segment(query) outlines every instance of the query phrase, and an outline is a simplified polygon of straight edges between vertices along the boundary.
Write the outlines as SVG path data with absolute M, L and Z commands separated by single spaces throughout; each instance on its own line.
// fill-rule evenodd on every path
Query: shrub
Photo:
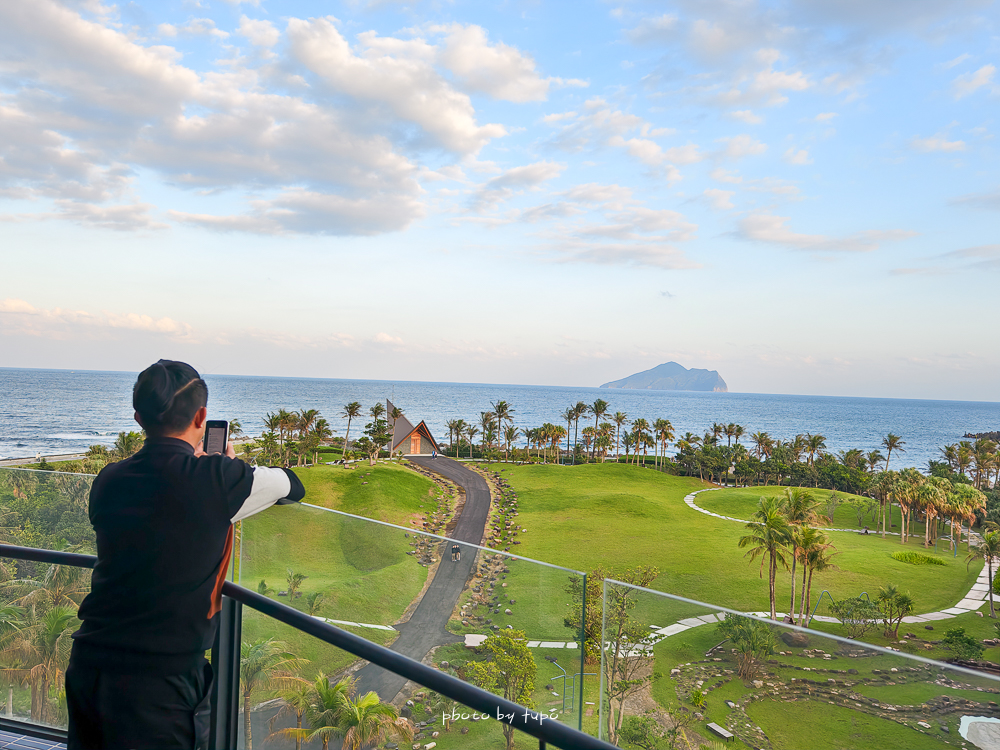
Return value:
M 906 563 L 917 565 L 929 564 L 934 565 L 945 565 L 944 561 L 938 558 L 911 551 L 901 551 L 890 554 L 890 557 L 895 560 Z
M 977 660 L 981 658 L 983 653 L 983 647 L 973 638 L 967 635 L 964 628 L 959 627 L 946 631 L 942 644 L 954 652 L 959 660 Z

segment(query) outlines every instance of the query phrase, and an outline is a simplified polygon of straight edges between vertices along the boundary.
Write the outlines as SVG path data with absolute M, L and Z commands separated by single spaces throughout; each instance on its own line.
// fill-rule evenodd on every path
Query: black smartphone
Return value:
M 227 447 L 229 423 L 224 420 L 207 420 L 204 441 L 204 451 L 208 454 L 225 453 Z

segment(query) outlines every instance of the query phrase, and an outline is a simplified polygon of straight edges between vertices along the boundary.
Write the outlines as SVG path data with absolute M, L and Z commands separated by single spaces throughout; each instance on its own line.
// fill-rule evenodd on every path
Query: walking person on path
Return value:
M 213 672 L 203 655 L 213 644 L 234 537 L 232 523 L 274 505 L 300 501 L 306 492 L 292 470 L 250 466 L 237 458 L 231 443 L 224 454 L 207 455 L 201 449 L 207 415 L 207 386 L 191 365 L 162 359 L 140 374 L 132 392 L 135 418 L 148 435 L 143 448 L 130 458 L 106 466 L 93 482 L 88 512 L 96 533 L 97 555 L 91 591 L 78 609 L 82 625 L 76 633 L 66 677 L 69 750 L 207 749 Z

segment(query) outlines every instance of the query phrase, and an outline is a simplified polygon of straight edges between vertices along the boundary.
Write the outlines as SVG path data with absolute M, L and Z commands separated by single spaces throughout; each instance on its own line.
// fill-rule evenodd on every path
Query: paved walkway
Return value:
M 451 562 L 449 554 L 442 549 L 441 559 L 434 577 L 408 621 L 394 626 L 401 634 L 389 648 L 417 660 L 422 660 L 432 648 L 449 643 L 462 642 L 462 638 L 447 631 L 446 625 L 471 574 L 476 555 L 467 553 L 457 562 Z M 412 456 L 407 459 L 426 469 L 441 475 L 463 488 L 466 496 L 465 503 L 451 538 L 478 545 L 482 540 L 490 508 L 490 489 L 483 477 L 454 460 L 443 457 L 434 458 Z M 391 701 L 406 683 L 405 678 L 370 664 L 357 672 L 359 695 L 374 689 L 383 701 Z

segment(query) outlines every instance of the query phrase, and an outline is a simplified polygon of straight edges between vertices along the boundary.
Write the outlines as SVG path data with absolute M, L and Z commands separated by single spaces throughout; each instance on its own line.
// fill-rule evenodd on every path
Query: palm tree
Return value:
M 882 445 L 887 451 L 886 462 L 884 471 L 888 471 L 889 461 L 894 450 L 898 453 L 906 452 L 902 446 L 906 444 L 899 436 L 890 432 L 883 438 Z
M 322 592 L 314 592 L 306 595 L 306 613 L 311 616 L 317 616 L 323 604 L 323 600 L 324 596 Z
M 818 512 L 819 502 L 807 491 L 800 488 L 787 488 L 781 502 L 781 511 L 788 524 L 792 527 L 789 538 L 792 550 L 791 581 L 791 594 L 789 616 L 794 617 L 795 601 L 795 574 L 799 551 L 799 541 L 803 526 L 811 526 L 818 522 L 820 518 Z
M 369 408 L 369 414 L 375 422 L 380 419 L 386 412 L 386 408 L 381 402 L 377 402 L 376 404 Z
M 321 671 L 313 683 L 311 699 L 306 712 L 306 718 L 310 726 L 310 730 L 301 730 L 303 738 L 309 741 L 319 738 L 322 743 L 322 750 L 328 750 L 330 739 L 334 737 L 343 737 L 344 731 L 341 725 L 349 697 L 353 693 L 355 681 L 346 677 L 331 685 L 329 678 Z
M 629 424 L 629 419 L 627 414 L 623 412 L 617 412 L 611 417 L 611 421 L 615 424 L 617 429 L 615 443 L 616 459 L 619 454 L 619 450 L 621 431 L 622 427 Z
M 733 432 L 734 438 L 734 443 L 739 446 L 739 440 L 745 433 L 744 427 L 735 423 Z
M 240 686 L 244 696 L 244 722 L 246 750 L 252 750 L 251 711 L 251 696 L 255 691 L 280 689 L 294 686 L 295 678 L 292 672 L 298 669 L 305 661 L 287 651 L 287 644 L 269 637 L 252 642 L 242 642 L 241 647 L 240 676 Z
M 932 522 L 946 506 L 948 493 L 952 490 L 951 482 L 946 479 L 935 477 L 930 477 L 917 489 L 917 499 L 924 512 L 925 518 L 925 547 L 931 547 L 931 536 Z M 938 534 L 934 533 L 935 539 Z
M 484 454 L 488 445 L 487 440 L 489 434 L 495 434 L 496 419 L 494 414 L 490 412 L 481 412 L 479 426 L 482 432 L 483 440 L 483 448 Z
M 294 599 L 297 591 L 308 576 L 304 574 L 294 572 L 290 569 L 286 569 L 287 592 L 290 600 Z
M 408 741 L 414 736 L 414 728 L 407 719 L 399 717 L 396 707 L 391 704 L 381 702 L 377 693 L 369 692 L 356 699 L 348 697 L 344 702 L 339 725 L 344 732 L 343 750 L 361 750 L 365 748 L 380 746 L 389 739 Z
M 876 468 L 881 465 L 885 458 L 878 449 L 867 453 L 865 459 L 868 465 L 869 473 L 874 473 Z
M 759 460 L 770 454 L 773 441 L 767 432 L 759 431 L 752 434 L 750 438 L 755 446 L 754 453 Z
M 769 579 L 769 592 L 771 619 L 776 619 L 775 585 L 777 566 L 779 562 L 787 569 L 785 549 L 790 540 L 790 531 L 789 526 L 782 513 L 778 498 L 766 498 L 762 497 L 751 521 L 744 526 L 751 532 L 738 540 L 739 549 L 749 548 L 745 556 L 752 561 L 761 558 L 760 576 L 763 577 L 764 562 L 768 561 Z
M 609 404 L 605 401 L 601 399 L 597 399 L 593 404 L 588 407 L 588 412 L 595 417 L 595 424 L 594 422 L 595 433 L 597 432 L 600 419 L 609 411 Z M 592 454 L 591 459 L 593 460 L 596 456 Z
M 803 576 L 808 572 L 808 578 L 802 593 L 799 621 L 799 626 L 808 626 L 807 618 L 809 614 L 811 602 L 811 580 L 814 572 L 822 572 L 836 567 L 832 564 L 832 557 L 838 553 L 829 551 L 835 548 L 821 531 L 807 526 L 800 541 L 801 545 L 800 552 L 803 565 Z
M 278 696 L 282 701 L 282 707 L 269 721 L 268 727 L 271 732 L 267 739 L 282 735 L 290 735 L 294 737 L 296 750 L 301 750 L 301 745 L 304 734 L 302 724 L 302 720 L 312 703 L 313 687 L 311 683 L 301 678 L 294 678 L 289 687 L 280 691 Z M 293 728 L 282 729 L 276 732 L 274 730 L 274 725 L 281 717 L 294 713 L 297 725 Z
M 321 418 L 316 420 L 312 434 L 315 439 L 315 443 L 314 464 L 318 464 L 319 445 L 327 442 L 332 438 L 333 432 L 331 427 L 326 419 Z
M 319 411 L 315 409 L 303 409 L 298 412 L 297 428 L 300 440 L 309 432 L 320 415 Z
M 23 618 L 7 623 L 11 626 L 3 648 L 3 654 L 20 666 L 6 670 L 8 676 L 31 685 L 31 720 L 38 723 L 50 723 L 49 691 L 51 687 L 58 686 L 68 663 L 72 644 L 71 637 L 76 625 L 76 612 L 72 607 L 54 606 L 46 611 L 33 607 L 22 610 Z M 17 610 L 11 609 L 7 613 L 17 617 Z
M 345 435 L 343 450 L 343 454 L 345 461 L 349 448 L 349 436 L 351 423 L 352 419 L 360 416 L 362 407 L 360 402 L 351 402 L 344 406 L 341 415 L 348 420 L 347 429 Z
M 520 429 L 511 424 L 504 428 L 505 452 L 505 463 L 508 459 L 508 452 L 511 444 L 519 438 L 521 434 Z
M 665 452 L 668 444 L 674 437 L 674 428 L 668 419 L 659 418 L 654 423 L 654 432 L 658 441 L 662 447 L 660 454 L 660 459 L 665 458 Z M 657 469 L 660 465 L 660 462 L 657 462 Z
M 474 425 L 470 424 L 465 427 L 465 433 L 469 441 L 470 455 L 469 453 L 470 461 L 473 457 L 473 449 L 474 439 L 480 430 Z
M 993 563 L 1000 555 L 1000 531 L 987 531 L 982 535 L 982 540 L 979 544 L 970 546 L 967 558 L 967 569 L 973 560 L 985 559 L 988 569 L 988 586 L 990 605 L 990 616 L 996 619 L 993 596 Z
M 458 428 L 459 420 L 457 419 L 452 419 L 447 421 L 446 425 L 449 431 L 449 442 L 456 452 L 456 459 L 457 457 L 457 444 L 460 439 L 455 437 L 456 429 Z
M 567 422 L 567 434 L 572 428 L 576 412 L 574 407 L 567 407 L 560 417 Z M 576 438 L 574 438 L 574 448 L 573 452 L 574 456 L 574 463 L 575 461 L 575 452 Z
M 635 447 L 635 462 L 637 466 L 639 462 L 639 448 L 645 446 L 646 442 L 645 440 L 648 434 L 649 428 L 649 422 L 643 418 L 637 418 L 632 425 L 633 443 Z
M 826 447 L 825 437 L 819 434 L 808 434 L 806 440 L 806 449 L 809 456 L 808 465 L 812 466 L 816 455 L 822 455 Z
M 462 436 L 467 425 L 463 419 L 458 419 L 454 421 L 454 429 L 456 438 L 455 443 L 455 458 L 458 459 L 458 453 Z
M 575 464 L 576 447 L 578 443 L 579 429 L 579 420 L 588 413 L 588 406 L 585 402 L 580 401 L 573 407 L 574 417 L 574 439 L 573 462 Z
M 502 433 L 504 426 L 504 422 L 508 422 L 512 421 L 512 417 L 514 410 L 505 400 L 500 400 L 495 403 L 491 403 L 493 413 L 496 417 L 497 430 Z

